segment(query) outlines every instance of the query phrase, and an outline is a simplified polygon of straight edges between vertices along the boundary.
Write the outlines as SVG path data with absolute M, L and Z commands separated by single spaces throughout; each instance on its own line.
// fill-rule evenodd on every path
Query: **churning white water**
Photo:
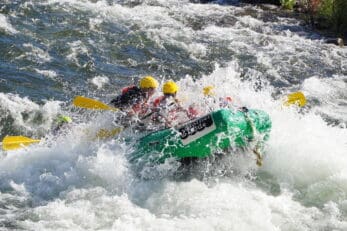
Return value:
M 261 109 L 269 113 L 273 124 L 270 137 L 265 146 L 263 167 L 258 167 L 251 151 L 228 153 L 220 160 L 207 159 L 179 175 L 181 167 L 179 162 L 170 160 L 152 169 L 136 172 L 128 161 L 133 145 L 122 136 L 107 140 L 94 140 L 95 133 L 100 128 L 117 126 L 113 112 L 88 112 L 71 107 L 71 101 L 61 101 L 50 98 L 39 104 L 29 97 L 21 97 L 16 91 L 0 93 L 1 109 L 7 112 L 0 116 L 3 136 L 10 133 L 42 138 L 41 143 L 12 151 L 0 151 L 0 230 L 207 230 L 347 230 L 347 90 L 347 49 L 324 44 L 319 36 L 309 31 L 294 19 L 281 16 L 266 17 L 264 10 L 258 7 L 209 4 L 194 4 L 187 1 L 127 1 L 47 0 L 20 3 L 18 15 L 37 7 L 47 7 L 64 14 L 89 17 L 86 25 L 81 25 L 81 33 L 87 33 L 85 29 L 101 36 L 100 42 L 94 38 L 84 39 L 77 33 L 66 42 L 65 63 L 79 69 L 88 66 L 88 57 L 94 61 L 101 57 L 113 65 L 113 58 L 104 52 L 139 36 L 145 36 L 138 45 L 140 50 L 150 45 L 153 50 L 129 51 L 132 56 L 117 64 L 139 69 L 144 65 L 155 66 L 165 74 L 157 76 L 161 84 L 168 79 L 176 79 L 180 87 L 178 95 L 185 107 L 191 104 L 201 105 L 203 86 L 214 85 L 217 97 L 232 96 L 234 106 Z M 95 95 L 105 103 L 114 96 L 115 91 L 131 81 L 120 78 L 114 81 L 112 75 L 106 71 L 85 78 L 85 83 Z M 23 42 L 23 53 L 17 60 L 30 60 L 43 66 L 55 59 L 51 51 L 55 41 L 45 41 L 40 46 L 33 42 Z M 32 70 L 43 76 L 44 81 L 62 82 L 62 90 L 72 99 L 80 84 L 64 79 L 63 74 L 48 65 Z M 75 120 L 66 132 L 55 137 L 49 132 L 58 113 L 69 114 Z M 11 34 L 24 34 L 34 40 L 38 35 L 26 28 L 10 23 L 9 16 L 0 15 L 0 29 Z M 281 106 L 287 94 L 300 90 L 307 96 L 308 104 L 303 108 Z M 169 56 L 167 63 L 161 63 L 160 55 Z M 144 62 L 140 55 L 154 56 Z M 100 57 L 95 58 L 92 52 L 101 52 Z M 175 66 L 170 75 L 164 71 Z M 191 69 L 199 69 L 199 74 L 194 73 Z M 108 27 L 109 23 L 114 23 L 116 27 Z M 11 17 L 16 17 L 16 12 L 11 12 Z M 32 25 L 41 24 L 33 20 Z M 118 31 L 129 31 L 124 35 Z M 122 35 L 112 37 L 112 33 Z M 201 70 L 202 66 L 210 70 Z

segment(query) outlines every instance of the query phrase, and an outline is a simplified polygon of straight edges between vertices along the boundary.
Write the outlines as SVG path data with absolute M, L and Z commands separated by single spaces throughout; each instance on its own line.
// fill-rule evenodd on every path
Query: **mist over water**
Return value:
M 257 6 L 221 4 L 194 4 L 186 0 L 126 1 L 56 0 L 32 1 L 5 1 L 0 4 L 0 139 L 8 135 L 21 135 L 44 139 L 38 144 L 8 152 L 0 150 L 0 230 L 265 230 L 347 230 L 347 224 L 347 49 L 325 44 L 324 38 L 307 28 L 302 22 L 276 10 Z M 266 142 L 263 166 L 259 168 L 255 163 L 255 157 L 250 150 L 238 151 L 200 161 L 184 169 L 178 161 L 170 160 L 157 166 L 135 171 L 128 158 L 133 150 L 133 143 L 126 139 L 128 133 L 109 140 L 95 140 L 95 134 L 99 129 L 117 127 L 116 112 L 92 112 L 72 107 L 72 99 L 77 95 L 91 97 L 107 103 L 125 86 L 135 83 L 144 75 L 154 75 L 161 84 L 168 79 L 175 79 L 181 87 L 178 95 L 185 107 L 191 104 L 214 108 L 219 105 L 200 105 L 203 99 L 202 88 L 209 85 L 216 86 L 216 97 L 232 96 L 235 107 L 245 106 L 269 112 L 273 124 L 270 139 Z M 301 90 L 309 100 L 306 107 L 282 107 L 286 94 Z M 73 123 L 65 133 L 54 136 L 51 132 L 57 114 L 67 114 L 73 118 Z

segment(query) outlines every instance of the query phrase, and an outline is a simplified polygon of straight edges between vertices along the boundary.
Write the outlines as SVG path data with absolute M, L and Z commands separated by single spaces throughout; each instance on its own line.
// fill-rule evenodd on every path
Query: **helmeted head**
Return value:
M 57 119 L 56 120 L 56 121 L 58 124 L 71 123 L 72 121 L 71 117 L 64 115 L 58 115 Z
M 174 82 L 170 80 L 170 81 L 165 82 L 164 86 L 163 84 L 163 90 L 162 88 L 164 95 L 172 95 L 176 94 L 179 89 L 178 85 Z
M 52 134 L 57 134 L 63 127 L 67 128 L 66 125 L 72 122 L 72 121 L 71 117 L 64 115 L 60 114 L 56 117 L 55 122 L 55 128 L 53 128 L 52 132 L 54 133 Z
M 148 97 L 152 96 L 154 93 L 159 84 L 158 81 L 151 76 L 146 76 L 141 79 L 139 84 L 141 89 L 146 95 Z
M 72 121 L 71 117 L 70 116 L 62 115 L 60 113 L 60 116 L 59 114 L 55 120 L 56 124 L 59 126 L 67 123 L 71 123 Z
M 158 85 L 158 81 L 151 76 L 146 76 L 141 79 L 139 84 L 141 89 L 151 89 L 149 88 L 155 89 L 157 88 L 159 84 Z
M 214 90 L 214 86 L 210 86 L 212 85 L 208 86 L 207 86 L 203 88 L 203 94 L 206 96 L 213 96 L 215 95 Z

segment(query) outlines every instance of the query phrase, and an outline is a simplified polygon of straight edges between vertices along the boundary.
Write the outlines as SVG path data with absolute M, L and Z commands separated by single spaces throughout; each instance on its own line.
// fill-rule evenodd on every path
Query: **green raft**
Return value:
M 271 121 L 269 116 L 266 112 L 259 110 L 241 110 L 221 109 L 174 128 L 165 129 L 153 132 L 139 139 L 136 143 L 135 152 L 131 154 L 130 162 L 161 163 L 168 158 L 174 157 L 180 159 L 190 157 L 204 158 L 216 152 L 232 147 L 244 147 L 256 137 L 261 137 L 260 143 L 267 140 L 271 129 Z

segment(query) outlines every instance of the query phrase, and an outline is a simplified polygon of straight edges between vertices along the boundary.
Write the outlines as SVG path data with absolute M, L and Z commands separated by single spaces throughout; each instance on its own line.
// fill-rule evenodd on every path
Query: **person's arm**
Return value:
M 193 119 L 197 117 L 200 113 L 198 109 L 193 106 L 195 105 L 191 105 L 188 107 L 187 114 L 188 112 L 187 116 L 191 119 Z
M 192 119 L 196 117 L 198 113 L 197 110 L 195 110 L 192 106 L 191 104 L 188 109 L 186 109 L 181 105 L 179 100 L 177 99 L 175 99 L 175 101 L 177 105 L 178 110 L 184 112 L 189 119 Z

